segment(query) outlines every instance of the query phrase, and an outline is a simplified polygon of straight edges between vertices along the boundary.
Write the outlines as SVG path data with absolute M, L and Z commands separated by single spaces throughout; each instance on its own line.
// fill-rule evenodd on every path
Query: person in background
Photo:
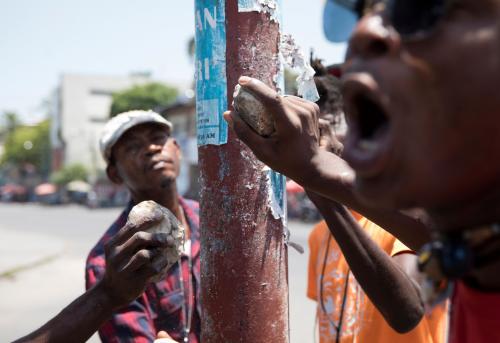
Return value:
M 160 331 L 164 331 L 176 341 L 185 342 L 199 342 L 200 332 L 200 316 L 199 291 L 200 269 L 199 252 L 200 254 L 198 203 L 178 196 L 176 180 L 179 174 L 181 151 L 175 139 L 171 136 L 172 124 L 154 111 L 132 111 L 120 114 L 110 120 L 106 125 L 100 141 L 102 155 L 107 163 L 107 175 L 112 182 L 125 185 L 131 193 L 131 201 L 91 251 L 87 259 L 86 274 L 86 285 L 89 290 L 105 276 L 108 266 L 105 259 L 105 246 L 117 233 L 120 227 L 124 224 L 133 205 L 145 200 L 152 200 L 169 209 L 186 229 L 187 243 L 179 263 L 173 266 L 163 280 L 149 284 L 141 295 L 112 315 L 99 329 L 99 334 L 103 342 L 151 342 L 157 337 Z

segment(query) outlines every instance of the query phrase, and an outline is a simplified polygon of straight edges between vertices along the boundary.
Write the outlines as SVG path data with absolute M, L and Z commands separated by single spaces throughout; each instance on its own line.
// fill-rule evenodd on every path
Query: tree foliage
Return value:
M 196 51 L 196 47 L 195 38 L 193 37 L 191 37 L 188 42 L 187 47 L 187 49 L 188 55 L 191 61 L 193 61 L 195 56 Z
M 65 167 L 59 171 L 52 174 L 51 178 L 51 182 L 57 185 L 63 186 L 73 181 L 78 180 L 87 181 L 88 177 L 88 172 L 84 165 L 80 164 L 72 164 Z
M 21 125 L 21 122 L 17 113 L 8 111 L 3 113 L 2 127 L 2 131 L 6 132 L 7 133 L 14 131 L 17 127 Z
M 113 94 L 113 99 L 111 107 L 110 116 L 112 117 L 120 113 L 132 110 L 148 110 L 153 109 L 158 106 L 165 106 L 170 104 L 176 99 L 178 92 L 176 88 L 160 83 L 149 83 L 144 85 L 137 85 L 123 91 Z
M 285 68 L 284 74 L 285 88 L 285 94 L 292 95 L 297 95 L 298 90 L 297 87 L 297 80 L 298 74 L 291 69 L 289 68 Z
M 34 165 L 37 169 L 39 173 L 44 174 L 48 173 L 50 164 L 50 157 L 51 153 L 49 133 L 50 129 L 50 121 L 46 120 L 35 126 L 22 126 L 18 124 L 14 127 L 10 127 L 10 130 L 7 134 L 4 146 L 4 152 L 1 161 L 2 164 L 7 163 L 15 165 L 20 165 L 24 163 L 29 163 Z

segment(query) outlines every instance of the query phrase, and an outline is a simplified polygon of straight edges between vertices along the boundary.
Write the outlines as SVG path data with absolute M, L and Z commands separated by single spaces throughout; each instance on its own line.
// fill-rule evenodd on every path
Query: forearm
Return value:
M 353 193 L 355 175 L 353 169 L 340 157 L 323 149 L 319 149 L 312 159 L 309 161 L 308 165 L 295 181 L 307 189 L 342 204 L 352 203 L 354 200 L 354 191 Z
M 97 331 L 104 321 L 110 317 L 113 311 L 113 307 L 110 302 L 102 286 L 99 284 L 89 290 L 74 301 L 64 309 L 55 317 L 43 326 L 34 332 L 16 341 L 17 342 L 38 342 L 42 343 L 75 342 L 85 342 Z
M 424 311 L 419 289 L 408 275 L 394 262 L 390 256 L 379 247 L 375 243 L 356 222 L 345 207 L 325 199 L 320 201 L 316 201 L 318 208 L 323 215 L 331 232 L 339 245 L 353 274 L 371 301 L 384 317 L 390 326 L 399 332 L 406 332 L 412 329 L 419 323 Z
M 422 216 L 418 215 L 411 215 L 395 210 L 376 209 L 365 206 L 361 203 L 357 202 L 348 207 L 353 209 L 381 227 L 385 230 L 390 233 L 408 247 L 414 251 L 419 251 L 424 244 L 428 243 L 431 239 L 430 230 Z
M 422 219 L 416 216 L 410 216 L 399 211 L 395 210 L 378 209 L 365 205 L 356 195 L 354 191 L 354 172 L 343 159 L 336 155 L 326 151 L 320 150 L 312 162 L 313 170 L 310 177 L 306 177 L 298 181 L 304 187 L 327 198 L 351 208 L 385 229 L 413 250 L 417 251 L 426 243 L 430 240 L 429 230 Z

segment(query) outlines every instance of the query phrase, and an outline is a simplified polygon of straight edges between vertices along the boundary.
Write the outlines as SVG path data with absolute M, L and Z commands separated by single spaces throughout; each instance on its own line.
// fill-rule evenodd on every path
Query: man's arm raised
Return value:
M 426 224 L 421 217 L 408 215 L 396 210 L 377 209 L 367 206 L 357 198 L 353 190 L 354 172 L 342 158 L 331 152 L 319 146 L 320 137 L 319 122 L 319 109 L 316 104 L 297 97 L 289 96 L 281 96 L 261 81 L 243 76 L 239 81 L 241 86 L 248 88 L 264 105 L 275 122 L 275 131 L 270 137 L 262 137 L 253 130 L 240 118 L 237 112 L 231 111 L 224 113 L 224 117 L 240 139 L 250 148 L 259 159 L 273 169 L 293 179 L 307 189 L 355 210 L 385 229 L 395 236 L 412 249 L 417 250 L 430 239 Z

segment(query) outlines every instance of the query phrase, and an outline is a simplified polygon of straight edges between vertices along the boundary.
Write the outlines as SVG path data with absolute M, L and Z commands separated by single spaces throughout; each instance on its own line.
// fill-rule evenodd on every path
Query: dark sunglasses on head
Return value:
M 331 0 L 334 2 L 341 6 L 342 6 L 357 14 L 359 19 L 361 17 L 364 11 L 364 9 L 372 5 L 365 3 L 368 1 L 364 0 Z
M 435 28 L 439 22 L 446 14 L 453 1 L 454 0 L 386 0 L 386 12 L 391 24 L 403 39 L 417 39 L 427 37 Z
M 428 36 L 447 12 L 454 0 L 331 0 L 357 14 L 359 18 L 377 5 L 382 7 L 385 14 L 390 23 L 403 39 L 419 39 Z

